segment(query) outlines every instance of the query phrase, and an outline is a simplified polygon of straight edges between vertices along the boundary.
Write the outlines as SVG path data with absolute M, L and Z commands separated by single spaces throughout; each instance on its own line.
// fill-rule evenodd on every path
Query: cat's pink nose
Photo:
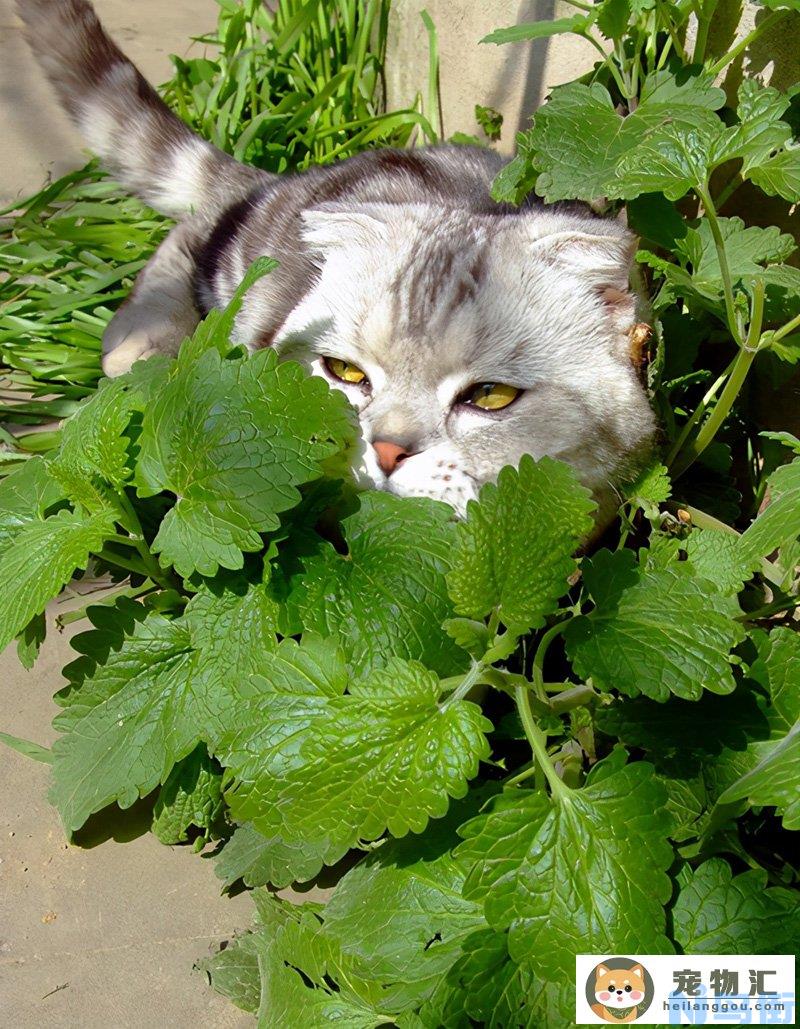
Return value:
M 400 446 L 394 443 L 386 441 L 374 441 L 372 445 L 377 455 L 379 465 L 383 471 L 387 476 L 391 475 L 401 462 L 411 456 L 411 455 Z

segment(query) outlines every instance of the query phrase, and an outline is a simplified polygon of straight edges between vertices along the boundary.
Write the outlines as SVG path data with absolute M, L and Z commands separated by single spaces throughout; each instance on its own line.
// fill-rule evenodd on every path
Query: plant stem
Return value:
M 735 191 L 742 185 L 744 180 L 738 171 L 731 178 L 720 192 L 716 199 L 715 203 L 718 210 L 722 208 L 724 204 L 728 201 Z
M 710 0 L 708 6 L 708 10 L 703 10 L 703 4 L 701 0 L 695 11 L 697 18 L 698 25 L 696 38 L 692 58 L 692 64 L 699 64 L 703 63 L 707 46 L 708 36 L 709 31 L 717 4 L 717 0 Z
M 440 710 L 445 710 L 452 705 L 465 697 L 478 682 L 486 667 L 482 661 L 473 661 L 467 673 L 461 679 L 460 684 L 455 689 L 440 706 Z
M 546 746 L 546 737 L 536 724 L 532 714 L 528 689 L 523 686 L 518 686 L 515 691 L 515 699 L 525 733 L 534 755 L 551 788 L 552 794 L 561 801 L 569 796 L 569 789 L 558 776 L 553 765 L 548 756 Z
M 105 547 L 98 551 L 97 555 L 102 561 L 146 578 L 149 576 L 149 572 L 142 562 L 132 558 L 126 558 Z
M 754 621 L 766 618 L 779 613 L 792 610 L 800 605 L 800 597 L 789 597 L 769 604 L 750 612 L 745 613 L 736 617 L 736 621 L 745 622 Z
M 674 479 L 686 472 L 712 441 L 723 422 L 727 417 L 754 360 L 755 352 L 742 348 L 738 354 L 724 390 L 709 417 L 700 429 L 697 435 L 676 460 L 671 469 Z
M 680 451 L 694 426 L 701 420 L 709 404 L 714 398 L 733 370 L 735 359 L 733 359 L 725 370 L 717 379 L 704 396 L 696 409 L 685 424 L 666 460 L 666 465 L 670 467 Z
M 603 66 L 608 68 L 622 96 L 628 98 L 628 93 L 627 88 L 614 61 L 614 53 L 607 53 L 600 43 L 588 31 L 576 33 L 593 45 L 603 58 Z
M 753 41 L 757 38 L 787 12 L 786 10 L 778 10 L 770 13 L 752 30 L 724 55 L 708 68 L 708 72 L 715 77 L 730 63 L 736 59 L 739 55 L 751 45 Z
M 89 607 L 101 606 L 108 602 L 124 597 L 132 599 L 159 588 L 157 584 L 147 578 L 139 587 L 122 587 L 104 594 L 100 600 L 94 599 L 80 608 L 60 614 L 56 617 L 56 623 L 59 628 L 63 628 L 86 617 L 87 611 Z
M 709 224 L 716 248 L 723 284 L 727 320 L 729 330 L 737 344 L 741 346 L 742 340 L 736 315 L 732 283 L 724 241 L 718 219 L 716 209 L 707 188 L 696 190 L 703 205 Z
M 770 344 L 779 341 L 796 329 L 800 328 L 800 313 L 781 328 L 770 334 L 769 340 Z
M 549 703 L 544 683 L 543 666 L 547 651 L 551 643 L 563 630 L 570 619 L 563 619 L 553 624 L 544 634 L 539 641 L 532 664 L 531 676 L 535 692 L 541 701 Z
M 586 684 L 579 684 L 554 696 L 550 700 L 550 705 L 554 713 L 559 714 L 586 705 L 592 701 L 596 695 L 592 687 Z
M 171 574 L 162 570 L 156 558 L 149 550 L 139 518 L 128 497 L 122 488 L 116 496 L 123 517 L 120 523 L 130 533 L 132 542 L 140 556 L 150 578 L 165 589 L 174 588 L 174 583 L 170 582 Z
M 503 784 L 507 787 L 514 786 L 536 774 L 540 769 L 539 763 L 534 759 L 511 777 L 505 780 Z
M 759 349 L 758 343 L 763 325 L 765 280 L 758 278 L 754 287 L 750 324 L 747 336 L 737 356 L 725 387 L 718 401 L 706 422 L 702 426 L 694 439 L 682 454 L 683 460 L 676 460 L 673 472 L 675 477 L 686 471 L 712 441 L 730 412 Z
M 659 58 L 657 67 L 660 71 L 669 55 L 670 43 L 676 54 L 683 64 L 690 64 L 688 56 L 680 40 L 676 29 L 672 22 L 669 10 L 664 10 L 664 21 L 670 38 Z

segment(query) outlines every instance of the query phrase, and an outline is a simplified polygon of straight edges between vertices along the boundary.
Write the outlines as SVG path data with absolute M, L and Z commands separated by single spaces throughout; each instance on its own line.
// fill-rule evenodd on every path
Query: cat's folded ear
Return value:
M 325 256 L 333 249 L 356 246 L 373 246 L 386 238 L 388 234 L 387 219 L 382 208 L 389 205 L 369 204 L 356 206 L 328 203 L 305 210 L 301 216 L 302 222 L 301 237 L 315 253 Z
M 631 289 L 630 278 L 638 243 L 636 236 L 618 221 L 582 220 L 569 224 L 571 216 L 555 213 L 531 223 L 529 239 L 532 253 L 555 269 L 580 278 L 603 306 L 615 331 L 615 351 L 622 360 L 629 361 L 640 371 L 642 367 L 643 342 L 649 335 L 636 334 L 637 329 L 647 329 L 639 317 L 640 301 Z
M 540 236 L 531 240 L 534 251 L 545 259 L 581 275 L 598 291 L 606 290 L 628 292 L 630 272 L 637 248 L 637 238 L 617 223 L 611 222 L 606 223 L 598 222 L 598 232 L 567 229 Z M 603 228 L 611 230 L 604 233 Z

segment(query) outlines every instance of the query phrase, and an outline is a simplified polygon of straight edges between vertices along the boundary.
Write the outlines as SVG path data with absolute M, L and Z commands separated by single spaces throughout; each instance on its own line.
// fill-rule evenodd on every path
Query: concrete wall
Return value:
M 427 82 L 428 43 L 419 12 L 426 8 L 436 24 L 440 49 L 442 102 L 446 136 L 458 131 L 476 133 L 475 103 L 496 107 L 506 117 L 500 149 L 512 153 L 516 131 L 529 126 L 530 117 L 554 86 L 572 80 L 590 69 L 598 56 L 596 49 L 577 36 L 565 35 L 510 45 L 479 44 L 480 39 L 497 27 L 574 15 L 575 9 L 559 0 L 421 0 L 394 0 L 388 79 L 390 105 L 404 103 Z M 800 15 L 790 14 L 758 40 L 749 69 L 782 89 L 800 80 Z M 722 55 L 734 41 L 733 29 L 742 8 L 739 0 L 720 0 L 709 44 L 710 52 Z M 747 0 L 740 33 L 747 31 L 768 12 Z M 734 91 L 741 77 L 741 61 L 732 64 L 727 83 Z

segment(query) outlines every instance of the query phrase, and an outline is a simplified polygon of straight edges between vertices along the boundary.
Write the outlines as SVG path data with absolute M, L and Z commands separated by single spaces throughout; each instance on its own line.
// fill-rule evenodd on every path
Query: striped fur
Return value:
M 178 219 L 200 211 L 210 218 L 270 178 L 265 174 L 242 165 L 190 131 L 167 107 L 137 69 L 106 34 L 89 0 L 17 0 L 17 10 L 26 26 L 26 34 L 32 50 L 85 139 L 115 178 L 126 188 L 165 215 Z

